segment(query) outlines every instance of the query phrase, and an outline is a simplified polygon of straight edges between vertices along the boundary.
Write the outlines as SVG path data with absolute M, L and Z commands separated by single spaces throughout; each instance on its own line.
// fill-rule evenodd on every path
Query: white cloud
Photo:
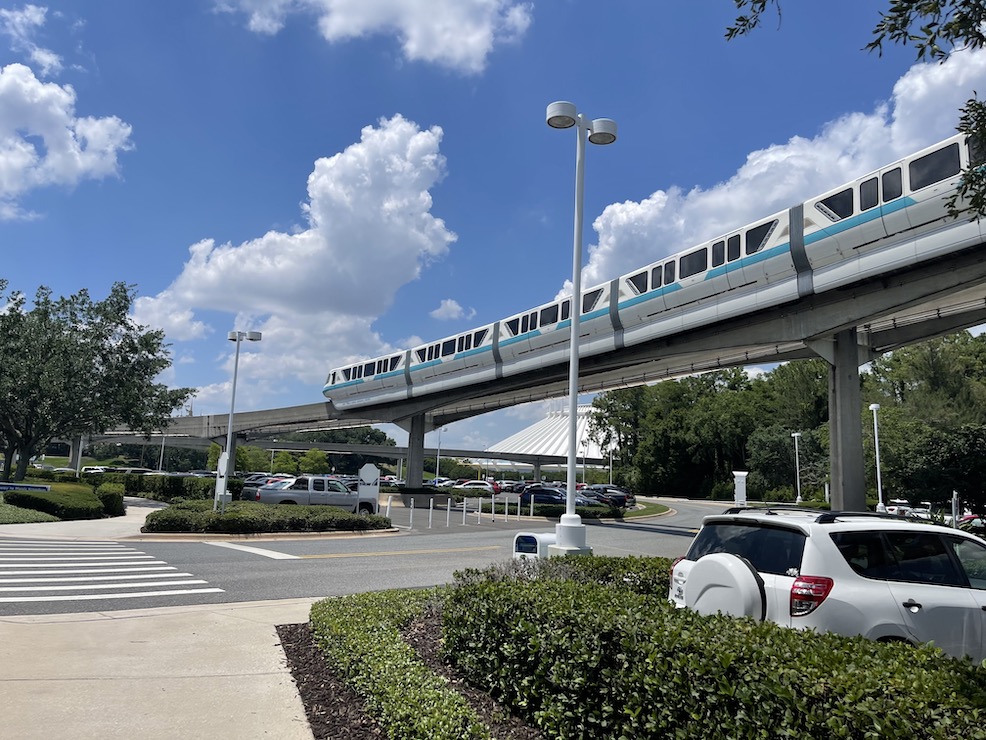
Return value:
M 476 312 L 474 308 L 467 311 L 453 299 L 444 299 L 438 308 L 428 314 L 433 318 L 441 320 L 466 319 L 470 319 L 474 317 Z
M 524 35 L 532 20 L 533 3 L 510 0 L 222 0 L 216 7 L 227 12 L 238 10 L 248 14 L 248 27 L 257 33 L 274 34 L 282 29 L 290 14 L 315 15 L 321 35 L 331 43 L 378 34 L 394 34 L 400 41 L 404 57 L 410 61 L 422 61 L 469 73 L 482 72 L 489 55 L 497 44 L 514 42 Z
M 76 95 L 72 87 L 42 82 L 23 64 L 12 64 L 0 69 L 0 219 L 29 218 L 34 215 L 21 210 L 18 199 L 31 190 L 52 185 L 73 186 L 86 179 L 98 179 L 119 174 L 119 153 L 132 149 L 131 127 L 115 116 L 100 118 L 75 116 Z
M 62 67 L 61 57 L 51 50 L 38 46 L 33 39 L 36 32 L 45 24 L 47 8 L 28 4 L 19 9 L 0 9 L 0 34 L 10 37 L 12 50 L 28 55 L 29 60 L 40 68 L 42 76 L 50 76 L 61 71 Z
M 751 153 L 742 167 L 728 180 L 708 188 L 694 187 L 689 190 L 677 187 L 657 191 L 642 200 L 611 204 L 593 222 L 599 241 L 589 247 L 589 257 L 583 272 L 583 286 L 595 285 L 777 211 L 951 135 L 958 123 L 958 110 L 975 90 L 986 90 L 986 50 L 956 52 L 947 62 L 915 65 L 896 83 L 891 100 L 869 112 L 851 113 L 827 124 L 814 138 L 795 137 L 784 143 Z M 570 294 L 572 285 L 568 281 L 558 295 Z
M 191 246 L 185 267 L 171 285 L 156 296 L 137 299 L 133 314 L 140 323 L 165 329 L 170 340 L 202 339 L 211 329 L 196 312 L 214 310 L 236 315 L 235 328 L 262 330 L 264 338 L 241 363 L 240 372 L 260 382 L 269 382 L 272 395 L 277 396 L 278 378 L 296 378 L 313 387 L 313 403 L 330 367 L 362 357 L 383 354 L 393 349 L 372 331 L 372 322 L 386 310 L 400 286 L 417 278 L 424 264 L 444 256 L 457 237 L 431 211 L 431 190 L 445 176 L 445 160 L 438 150 L 443 131 L 437 127 L 424 130 L 398 115 L 363 129 L 360 141 L 334 156 L 318 160 L 308 178 L 307 228 L 292 234 L 273 231 L 239 245 L 221 244 L 208 238 Z

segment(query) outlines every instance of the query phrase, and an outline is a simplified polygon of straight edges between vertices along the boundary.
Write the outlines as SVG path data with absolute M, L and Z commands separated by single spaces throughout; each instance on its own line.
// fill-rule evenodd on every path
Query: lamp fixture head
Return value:
M 547 105 L 546 116 L 546 121 L 549 126 L 553 128 L 563 129 L 572 127 L 576 122 L 578 118 L 577 110 L 574 104 L 566 101 L 557 101 Z
M 874 412 L 880 409 L 880 404 L 876 403 L 873 403 L 869 405 L 869 410 L 874 411 Z
M 605 145 L 613 143 L 617 137 L 617 125 L 614 120 L 606 118 L 597 118 L 592 121 L 591 126 L 591 132 L 588 137 L 589 141 L 594 144 L 601 145 Z

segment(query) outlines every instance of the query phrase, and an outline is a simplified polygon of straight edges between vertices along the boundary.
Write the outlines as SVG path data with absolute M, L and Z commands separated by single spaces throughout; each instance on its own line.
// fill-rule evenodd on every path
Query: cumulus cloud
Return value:
M 46 20 L 47 8 L 28 4 L 19 9 L 0 9 L 0 34 L 9 37 L 13 51 L 25 54 L 41 71 L 42 77 L 57 74 L 62 68 L 62 60 L 58 54 L 35 43 L 34 37 L 38 30 L 44 26 Z
M 74 186 L 85 179 L 97 179 L 119 175 L 119 154 L 132 149 L 131 126 L 114 116 L 100 118 L 75 116 L 76 97 L 73 87 L 41 82 L 27 66 L 15 63 L 0 69 L 0 219 L 31 218 L 34 214 L 23 211 L 19 203 L 21 196 L 34 189 L 53 185 Z
M 710 187 L 672 188 L 656 191 L 642 200 L 611 204 L 592 223 L 599 241 L 589 247 L 589 256 L 583 272 L 583 286 L 595 285 L 740 226 L 772 214 L 955 133 L 959 109 L 975 90 L 986 90 L 986 50 L 955 52 L 946 62 L 914 65 L 895 85 L 891 99 L 868 112 L 853 112 L 827 124 L 815 137 L 795 136 L 788 141 L 749 154 L 745 163 L 729 180 Z M 558 295 L 571 294 L 571 282 L 567 282 Z
M 441 320 L 466 319 L 471 319 L 476 313 L 474 309 L 465 310 L 458 302 L 452 299 L 444 299 L 438 308 L 428 314 L 433 318 Z
M 275 34 L 282 29 L 290 14 L 316 15 L 319 32 L 331 43 L 380 34 L 393 34 L 399 39 L 404 57 L 410 61 L 422 61 L 468 73 L 480 73 L 496 45 L 515 41 L 524 35 L 532 20 L 533 3 L 508 0 L 224 0 L 216 6 L 225 11 L 238 11 L 248 14 L 248 29 L 258 33 Z
M 445 160 L 438 150 L 443 132 L 437 127 L 424 130 L 399 115 L 364 128 L 360 140 L 338 154 L 318 160 L 308 178 L 308 199 L 303 205 L 308 227 L 293 234 L 274 231 L 237 245 L 206 239 L 192 245 L 181 274 L 161 294 L 136 299 L 133 315 L 139 323 L 164 328 L 171 340 L 189 340 L 207 336 L 210 326 L 199 316 L 204 310 L 236 314 L 235 328 L 262 330 L 265 339 L 250 352 L 266 359 L 245 371 L 256 378 L 294 377 L 309 383 L 323 382 L 330 364 L 344 363 L 365 356 L 386 353 L 391 349 L 371 328 L 372 322 L 386 310 L 400 286 L 417 278 L 423 266 L 445 255 L 457 236 L 430 212 L 432 199 L 429 191 L 445 176 Z

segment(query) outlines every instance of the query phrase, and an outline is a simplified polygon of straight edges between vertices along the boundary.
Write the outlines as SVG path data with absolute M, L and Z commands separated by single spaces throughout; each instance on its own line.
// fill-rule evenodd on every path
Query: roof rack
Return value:
M 817 513 L 819 509 L 793 504 L 776 504 L 764 506 L 740 506 L 732 507 L 724 511 L 723 514 L 734 514 L 752 511 L 769 514 L 776 514 L 780 512 L 792 512 Z
M 906 519 L 904 517 L 889 513 L 876 512 L 846 511 L 829 511 L 821 514 L 816 520 L 817 523 L 831 523 L 840 518 L 859 517 L 870 518 L 891 519 L 899 521 Z

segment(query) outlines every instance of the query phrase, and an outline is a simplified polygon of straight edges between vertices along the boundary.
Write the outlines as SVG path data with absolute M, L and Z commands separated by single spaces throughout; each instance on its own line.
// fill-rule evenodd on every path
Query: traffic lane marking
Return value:
M 273 559 L 298 559 L 299 556 L 283 553 L 271 550 L 233 543 L 228 542 L 208 541 L 204 544 L 207 544 L 250 553 Z
M 388 551 L 361 553 L 346 553 L 324 554 L 307 555 L 297 556 L 301 559 L 314 559 L 337 558 L 390 556 L 404 556 L 418 554 L 435 554 L 450 553 L 473 552 L 493 550 L 499 550 L 503 547 L 495 545 L 489 546 L 465 548 L 428 549 L 396 551 Z

